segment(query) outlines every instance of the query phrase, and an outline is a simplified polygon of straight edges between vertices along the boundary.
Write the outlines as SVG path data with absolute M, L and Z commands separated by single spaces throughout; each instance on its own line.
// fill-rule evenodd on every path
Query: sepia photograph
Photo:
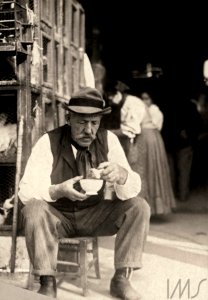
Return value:
M 208 300 L 208 73 L 207 10 L 204 4 L 195 1 L 182 7 L 182 3 L 157 1 L 81 0 L 0 0 L 0 300 L 108 300 L 112 299 L 129 300 Z

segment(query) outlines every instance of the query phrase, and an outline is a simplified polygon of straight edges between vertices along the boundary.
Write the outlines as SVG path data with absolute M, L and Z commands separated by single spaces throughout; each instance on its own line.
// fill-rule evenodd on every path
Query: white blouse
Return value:
M 161 130 L 163 123 L 163 115 L 158 106 L 154 104 L 153 104 L 149 107 L 147 107 L 143 101 L 139 98 L 128 94 L 121 110 L 121 125 L 120 125 L 122 133 L 129 137 L 130 139 L 134 139 L 136 135 L 141 133 L 141 128 L 148 128 Z
M 159 130 L 163 129 L 162 128 L 164 119 L 163 114 L 157 105 L 153 104 L 147 109 L 149 109 L 150 117 L 151 115 L 151 120 L 154 126 Z
M 145 115 L 145 105 L 141 99 L 135 96 L 129 95 L 126 98 L 121 110 L 121 132 L 130 138 L 134 138 L 136 135 L 141 133 L 141 123 Z

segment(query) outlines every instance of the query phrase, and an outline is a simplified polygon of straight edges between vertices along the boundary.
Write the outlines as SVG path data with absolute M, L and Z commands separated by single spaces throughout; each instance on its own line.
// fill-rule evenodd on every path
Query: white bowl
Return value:
M 82 188 L 86 193 L 88 195 L 97 195 L 97 193 L 101 188 L 103 184 L 103 180 L 99 179 L 81 179 L 80 182 L 80 184 Z

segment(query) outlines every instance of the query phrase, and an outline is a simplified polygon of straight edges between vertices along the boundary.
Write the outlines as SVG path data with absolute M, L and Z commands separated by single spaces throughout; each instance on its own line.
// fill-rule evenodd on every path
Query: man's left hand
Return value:
M 128 172 L 126 169 L 115 163 L 106 162 L 102 162 L 98 167 L 99 170 L 102 170 L 101 175 L 101 179 L 111 183 L 116 183 L 120 185 L 124 185 L 126 181 L 128 176 Z

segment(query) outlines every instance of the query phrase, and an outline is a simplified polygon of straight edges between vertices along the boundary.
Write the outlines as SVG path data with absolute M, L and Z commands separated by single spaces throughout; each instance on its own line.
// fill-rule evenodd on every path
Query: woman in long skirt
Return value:
M 141 98 L 137 97 L 138 103 L 134 99 L 134 103 L 130 100 L 128 103 L 128 96 L 121 110 L 121 129 L 125 135 L 130 136 L 126 140 L 126 144 L 125 148 L 127 157 L 130 164 L 133 169 L 140 174 L 142 181 L 142 188 L 141 195 L 147 200 L 150 205 L 152 215 L 164 215 L 172 212 L 172 209 L 176 207 L 170 176 L 170 172 L 164 143 L 160 132 L 163 122 L 163 115 L 158 106 L 154 104 L 149 94 L 145 92 L 141 94 Z M 142 99 L 144 106 L 141 106 L 141 100 Z M 138 115 L 137 110 L 141 110 Z M 139 120 L 137 117 L 139 114 Z

